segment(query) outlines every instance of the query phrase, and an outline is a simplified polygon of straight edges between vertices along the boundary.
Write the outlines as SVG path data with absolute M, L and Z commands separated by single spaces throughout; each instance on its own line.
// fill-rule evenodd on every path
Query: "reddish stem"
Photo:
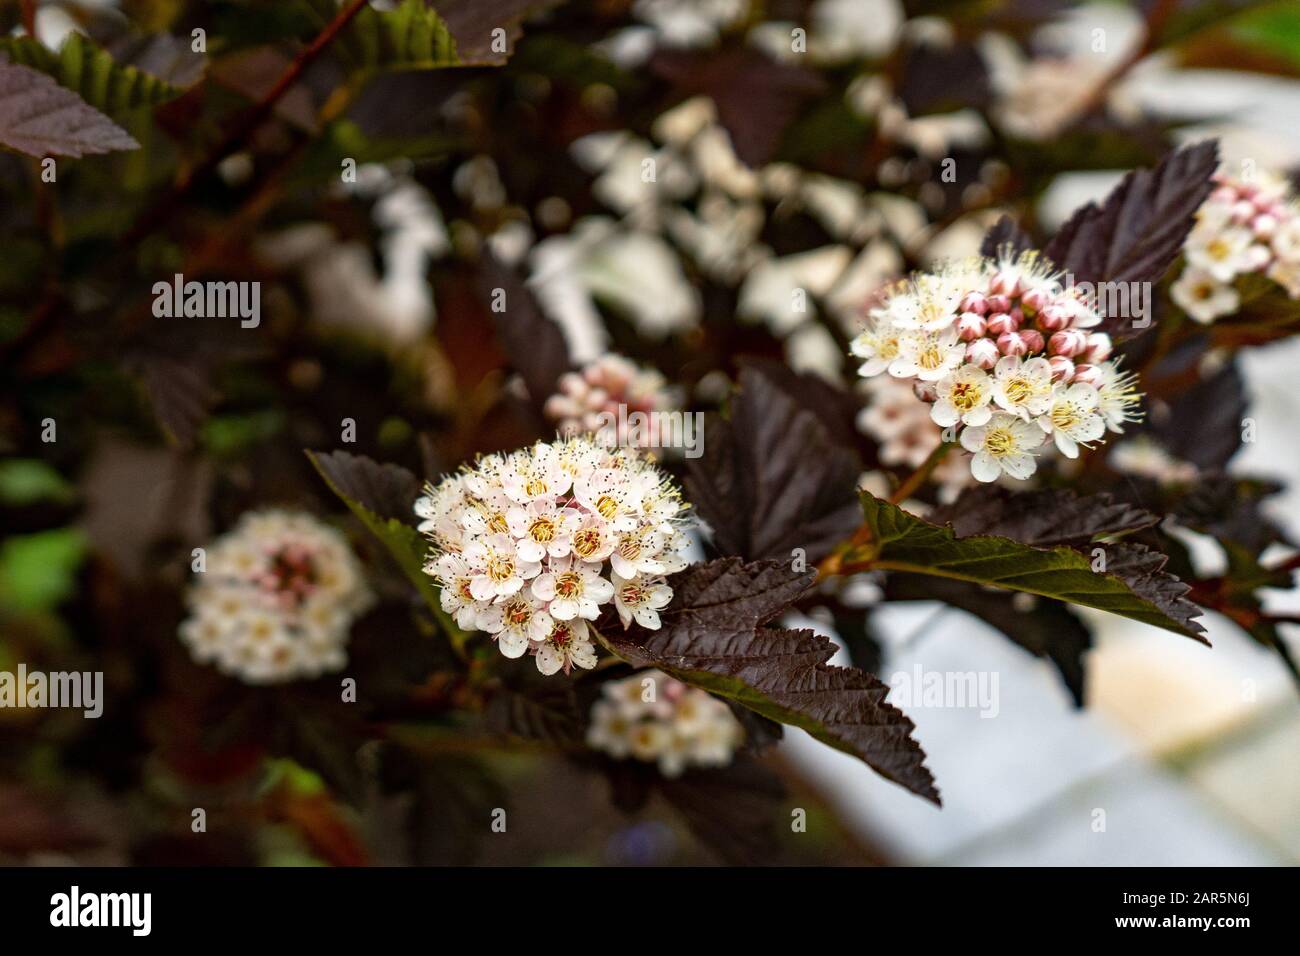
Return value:
M 367 4 L 367 0 L 350 0 L 322 30 L 310 44 L 298 53 L 273 86 L 238 120 L 230 131 L 206 157 L 179 180 L 168 194 L 145 213 L 123 240 L 124 245 L 130 245 L 152 232 L 189 193 L 200 182 L 213 172 L 223 159 L 244 145 L 271 113 L 275 105 L 292 87 L 311 64 Z

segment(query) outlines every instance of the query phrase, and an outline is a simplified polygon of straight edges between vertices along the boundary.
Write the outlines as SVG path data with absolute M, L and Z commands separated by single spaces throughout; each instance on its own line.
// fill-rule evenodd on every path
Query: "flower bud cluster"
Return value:
M 1002 473 L 1023 480 L 1036 471 L 1035 451 L 1049 435 L 1061 452 L 1070 457 L 1133 418 L 1138 399 L 1133 377 L 1120 372 L 1107 334 L 1095 331 L 1102 318 L 1076 289 L 1066 285 L 1035 252 L 1018 255 L 965 260 L 933 273 L 916 275 L 891 287 L 881 302 L 869 311 L 867 327 L 852 341 L 852 353 L 865 360 L 859 374 L 869 378 L 885 374 L 910 383 L 917 398 L 930 405 L 930 418 L 973 454 L 970 473 L 980 481 L 992 481 Z
M 342 668 L 346 662 L 345 648 L 352 622 L 374 601 L 359 562 L 342 535 L 309 514 L 270 510 L 245 514 L 235 528 L 206 549 L 204 564 L 187 593 L 190 616 L 180 627 L 180 635 L 195 659 L 252 683 L 271 683 L 315 676 Z
M 616 759 L 632 759 L 656 763 L 664 776 L 675 777 L 691 766 L 712 767 L 728 765 L 744 738 L 743 728 L 726 704 L 702 690 L 690 686 L 655 670 L 639 672 L 623 680 L 606 682 L 602 687 L 603 697 L 593 704 L 587 738 L 589 746 Z
M 537 443 L 522 451 L 482 456 L 475 465 L 428 488 L 414 508 L 433 547 L 424 569 L 441 586 L 441 605 L 463 629 L 489 632 L 506 658 L 533 654 L 538 670 L 545 674 L 596 666 L 596 647 L 590 625 L 612 603 L 625 629 L 634 621 L 652 630 L 660 627 L 659 613 L 674 596 L 664 576 L 686 567 L 685 502 L 667 474 L 632 450 L 605 448 L 587 437 Z
M 1242 301 L 1235 283 L 1239 276 L 1261 273 L 1284 287 L 1290 299 L 1300 299 L 1300 210 L 1286 181 L 1278 177 L 1260 175 L 1249 181 L 1234 178 L 1221 171 L 1214 176 L 1216 187 L 1197 212 L 1195 225 L 1184 244 L 1185 268 L 1170 290 L 1174 302 L 1197 322 L 1208 323 L 1238 310 Z

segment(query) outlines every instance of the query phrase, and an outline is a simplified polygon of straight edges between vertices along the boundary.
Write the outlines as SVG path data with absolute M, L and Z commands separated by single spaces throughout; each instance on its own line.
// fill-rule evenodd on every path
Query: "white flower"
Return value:
M 616 572 L 613 576 L 615 603 L 619 617 L 625 629 L 635 620 L 639 625 L 652 630 L 659 630 L 661 623 L 658 612 L 669 604 L 673 595 L 672 589 L 660 580 L 639 577 L 625 578 Z
M 1294 299 L 1300 299 L 1300 261 L 1294 260 L 1287 261 L 1281 260 L 1274 263 L 1268 270 L 1266 276 L 1286 289 L 1288 297 Z
M 500 476 L 502 490 L 511 501 L 524 505 L 543 500 L 552 500 L 555 496 L 565 494 L 572 484 L 572 477 L 562 466 L 555 451 L 550 445 L 540 443 L 528 452 L 515 453 L 508 458 Z
M 1122 433 L 1124 423 L 1137 420 L 1142 415 L 1136 408 L 1142 397 L 1136 388 L 1137 376 L 1133 373 L 1122 372 L 1117 362 L 1109 361 L 1096 366 L 1102 379 L 1097 387 L 1099 398 L 1098 409 L 1105 421 L 1108 429 L 1113 432 Z
M 961 445 L 974 454 L 971 464 L 971 474 L 981 482 L 992 482 L 1003 472 L 1016 479 L 1026 479 L 1034 473 L 1036 464 L 1032 450 L 1038 447 L 1045 437 L 1040 427 L 1011 414 L 998 411 L 987 425 L 966 428 L 961 434 Z
M 932 407 L 930 414 L 933 421 L 943 427 L 955 425 L 959 420 L 966 425 L 977 426 L 987 423 L 992 413 L 988 406 L 993 396 L 993 383 L 985 371 L 973 365 L 965 365 L 941 380 L 937 385 L 938 398 Z
M 903 333 L 884 319 L 873 319 L 866 329 L 859 333 L 850 344 L 852 354 L 865 360 L 858 370 L 863 377 L 873 377 L 885 371 L 900 354 Z
M 533 642 L 540 641 L 550 633 L 554 625 L 552 618 L 537 600 L 527 594 L 519 594 L 501 603 L 491 604 L 480 616 L 478 623 L 480 628 L 495 636 L 502 654 L 509 658 L 520 658 L 529 650 Z
M 245 514 L 234 529 L 209 546 L 206 569 L 197 574 L 186 595 L 191 614 L 178 631 L 194 658 L 251 683 L 270 683 L 312 677 L 344 667 L 350 624 L 374 601 L 359 564 L 341 534 L 309 515 L 274 510 Z
M 962 363 L 966 350 L 966 344 L 960 341 L 955 326 L 939 331 L 925 331 L 908 334 L 901 339 L 899 354 L 889 365 L 888 370 L 892 376 L 901 378 L 916 377 L 923 381 L 932 382 L 940 380 Z
M 587 624 L 580 620 L 556 621 L 548 634 L 544 637 L 535 657 L 537 669 L 544 675 L 553 675 L 562 669 L 567 675 L 574 665 L 589 670 L 595 667 L 597 660 L 595 645 L 591 640 Z
M 1097 389 L 1085 384 L 1075 384 L 1055 392 L 1049 411 L 1037 420 L 1044 432 L 1053 436 L 1057 448 L 1069 458 L 1077 458 L 1079 444 L 1088 447 L 1088 443 L 1099 439 L 1105 434 L 1105 421 L 1097 410 L 1100 399 Z
M 617 537 L 609 522 L 597 514 L 586 514 L 581 517 L 571 536 L 570 548 L 573 555 L 584 562 L 601 562 L 610 557 L 618 542 Z
M 610 561 L 614 574 L 629 578 L 642 574 L 659 574 L 666 570 L 660 556 L 663 550 L 663 536 L 650 526 L 641 526 L 636 529 L 620 534 L 616 548 L 610 555 Z
M 1219 282 L 1229 282 L 1239 273 L 1253 270 L 1249 250 L 1254 237 L 1248 229 L 1230 226 L 1222 229 L 1215 224 L 1210 224 L 1210 228 L 1204 230 L 1199 226 L 1194 229 L 1185 246 L 1185 254 L 1189 264 L 1206 272 Z
M 553 500 L 542 499 L 531 503 L 525 508 L 512 508 L 506 516 L 508 530 L 517 541 L 517 552 L 520 558 L 529 562 L 539 562 L 548 555 L 552 557 L 564 557 L 570 552 L 573 533 L 582 521 L 576 512 L 556 505 Z
M 1172 285 L 1170 289 L 1172 300 L 1195 320 L 1202 323 L 1210 323 L 1217 317 L 1235 312 L 1239 305 L 1239 295 L 1231 285 L 1219 282 L 1210 272 L 1189 266 Z
M 440 591 L 440 604 L 443 610 L 454 616 L 458 627 L 465 629 L 476 629 L 479 616 L 487 607 L 487 602 L 475 599 L 471 590 L 473 571 L 461 555 L 445 552 L 427 565 L 424 572 L 435 575 L 447 583 Z
M 579 617 L 594 621 L 600 615 L 600 605 L 608 602 L 614 595 L 614 586 L 600 575 L 601 565 L 575 561 L 570 557 L 553 561 L 546 572 L 538 576 L 532 585 L 532 594 L 549 604 L 550 613 L 556 620 L 567 621 Z
M 1275 228 L 1271 236 L 1271 243 L 1273 251 L 1280 260 L 1289 263 L 1300 262 L 1300 216 L 1293 207 L 1289 217 Z
M 994 400 L 1000 407 L 1025 419 L 1042 414 L 1047 410 L 1051 403 L 1053 388 L 1051 367 L 1047 359 L 1040 357 L 1023 360 L 1017 356 L 1003 356 L 995 366 Z
M 534 578 L 542 570 L 538 561 L 526 561 L 519 556 L 515 540 L 506 533 L 491 534 L 468 545 L 463 552 L 465 560 L 471 567 L 470 593 L 475 600 L 488 601 L 512 595 L 520 591 L 526 579 Z
M 628 531 L 637 527 L 640 504 L 640 491 L 629 472 L 618 469 L 602 468 L 590 475 L 578 478 L 573 485 L 574 496 L 580 505 L 602 518 L 616 531 Z
M 622 708 L 612 702 L 605 700 L 596 700 L 592 706 L 589 725 L 586 737 L 587 743 L 592 749 L 605 753 L 615 759 L 624 759 L 631 754 L 631 731 L 636 718 L 624 713 Z

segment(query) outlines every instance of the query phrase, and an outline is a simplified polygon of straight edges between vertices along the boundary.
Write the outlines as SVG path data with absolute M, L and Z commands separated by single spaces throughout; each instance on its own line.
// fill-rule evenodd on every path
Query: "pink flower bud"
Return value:
M 969 342 L 982 337 L 985 333 L 987 324 L 982 316 L 973 312 L 965 312 L 959 318 L 957 327 L 959 336 L 962 340 Z
M 1021 324 L 1007 312 L 997 312 L 989 315 L 987 323 L 988 333 L 995 336 L 1011 332 L 1017 332 Z
M 1028 353 L 1029 348 L 1020 332 L 1011 331 L 1000 334 L 997 340 L 998 349 L 1003 355 L 1012 356 L 1022 356 Z
M 1010 296 L 1014 294 L 1014 289 L 1016 281 L 1014 276 L 1002 271 L 999 271 L 993 275 L 990 281 L 990 289 L 996 295 Z
M 974 313 L 978 315 L 984 315 L 988 312 L 987 299 L 981 292 L 971 292 L 966 295 L 962 302 L 960 307 L 963 312 L 967 312 Z
M 1023 306 L 1036 312 L 1040 311 L 1047 305 L 1050 300 L 1049 294 L 1044 290 L 1040 288 L 1031 288 L 1025 292 L 1021 298 L 1021 302 Z
M 1276 200 L 1264 194 L 1258 194 L 1252 197 L 1252 201 L 1255 207 L 1262 212 L 1269 212 L 1272 208 Z
M 995 294 L 987 299 L 988 313 L 1002 313 L 1009 312 L 1011 305 L 1010 298 L 1004 294 Z
M 1097 364 L 1107 359 L 1112 353 L 1112 343 L 1109 335 L 1102 333 L 1090 333 L 1087 338 L 1087 346 L 1083 356 L 1088 363 Z
M 1256 214 L 1256 210 L 1254 204 L 1246 200 L 1241 200 L 1233 204 L 1231 212 L 1231 217 L 1234 222 L 1238 224 L 1244 224 L 1250 221 Z
M 1048 359 L 1053 381 L 1060 383 L 1068 383 L 1073 379 L 1076 368 L 1074 361 L 1068 357 L 1057 355 Z
M 1034 329 L 1030 328 L 1020 330 L 1019 334 L 1024 342 L 1028 349 L 1029 353 L 1038 353 L 1042 351 L 1044 347 L 1044 340 L 1042 334 Z
M 1001 356 L 997 346 L 992 339 L 982 338 L 968 344 L 965 356 L 966 361 L 980 368 L 987 370 L 993 368 L 996 363 Z
M 1099 388 L 1103 380 L 1103 375 L 1101 370 L 1098 366 L 1090 364 L 1078 364 L 1075 368 L 1073 383 L 1080 383 Z
M 913 391 L 917 398 L 925 402 L 930 403 L 937 401 L 938 395 L 936 385 L 932 383 L 915 380 L 913 383 Z
M 1055 304 L 1049 304 L 1037 315 L 1036 322 L 1040 329 L 1046 332 L 1054 332 L 1067 328 L 1070 323 L 1070 315 L 1064 308 Z
M 1222 185 L 1213 190 L 1209 198 L 1213 202 L 1226 205 L 1235 203 L 1237 199 L 1237 192 L 1230 186 Z
M 1087 334 L 1077 329 L 1065 329 L 1052 334 L 1049 344 L 1050 353 L 1069 357 L 1074 357 L 1084 350 L 1087 344 Z
M 1264 238 L 1270 238 L 1276 230 L 1278 223 L 1276 219 L 1272 216 L 1267 214 L 1262 214 L 1255 217 L 1251 222 L 1251 229 L 1257 237 Z

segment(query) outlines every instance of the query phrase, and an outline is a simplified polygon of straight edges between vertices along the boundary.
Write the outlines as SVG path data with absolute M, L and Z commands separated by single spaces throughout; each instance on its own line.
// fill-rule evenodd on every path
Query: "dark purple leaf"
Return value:
M 1169 154 L 1153 170 L 1141 169 L 1129 173 L 1100 207 L 1091 202 L 1075 212 L 1044 250 L 1047 257 L 1079 283 L 1155 283 L 1179 255 L 1197 210 L 1212 190 L 1211 176 L 1218 165 L 1217 143 L 1211 139 Z M 1107 316 L 1102 328 L 1117 339 L 1131 337 L 1141 330 L 1127 316 Z
M 1060 544 L 1082 546 L 1102 536 L 1121 534 L 1151 526 L 1159 521 L 1159 516 L 1105 494 L 1081 497 L 1068 489 L 1046 489 L 1017 492 L 998 486 L 980 486 L 967 489 L 952 504 L 940 507 L 930 514 L 929 520 L 937 524 L 949 524 L 959 538 L 980 534 L 1000 535 L 1033 546 L 1044 547 Z
M 381 519 L 394 519 L 405 522 L 413 522 L 412 509 L 420 491 L 420 480 L 407 469 L 395 464 L 381 464 L 367 457 L 341 451 L 312 453 L 313 461 L 336 492 L 359 504 Z
M 713 415 L 705 425 L 703 457 L 688 460 L 686 483 L 689 499 L 713 533 L 713 542 L 720 552 L 752 559 L 768 558 L 790 560 L 795 549 L 802 548 L 809 563 L 825 557 L 858 523 L 855 484 L 861 468 L 855 452 L 833 441 L 820 414 L 802 405 L 763 371 L 751 366 L 741 370 L 739 393 L 732 399 L 730 419 Z
M 1002 216 L 986 234 L 981 245 L 980 252 L 982 256 L 994 257 L 1005 251 L 1013 256 L 1021 252 L 1033 249 L 1035 245 L 1031 237 L 1026 233 L 1008 216 Z
M 22 65 L 0 62 L 0 145 L 40 158 L 51 155 L 77 158 L 85 155 L 138 149 L 139 145 L 128 133 L 71 91 L 61 86 L 51 77 Z
M 493 318 L 499 343 L 513 367 L 521 376 L 531 398 L 540 406 L 555 391 L 558 378 L 572 367 L 567 345 L 560 328 L 540 311 L 529 290 L 512 270 L 486 253 L 478 277 L 480 293 Z M 504 301 L 504 311 L 492 311 L 495 301 Z
M 901 712 L 884 700 L 889 688 L 864 670 L 827 665 L 837 648 L 833 642 L 810 631 L 763 627 L 813 586 L 815 574 L 792 574 L 787 566 L 774 562 L 745 563 L 729 558 L 691 567 L 670 579 L 676 592 L 658 631 L 608 629 L 603 638 L 613 652 L 636 667 L 656 667 L 677 678 L 739 702 L 765 716 L 801 728 L 828 745 L 860 758 L 884 777 L 937 804 L 940 800 L 920 746 L 910 737 L 915 725 Z

